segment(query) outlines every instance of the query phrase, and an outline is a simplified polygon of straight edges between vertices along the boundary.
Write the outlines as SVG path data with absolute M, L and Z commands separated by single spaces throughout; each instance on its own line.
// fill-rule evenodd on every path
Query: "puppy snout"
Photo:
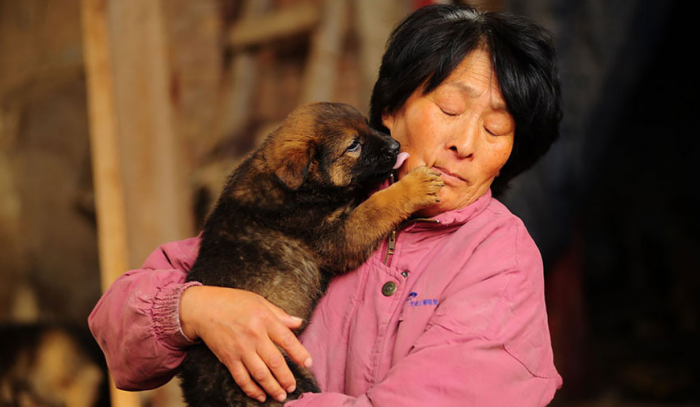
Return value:
M 397 140 L 392 139 L 387 142 L 387 143 L 384 150 L 384 157 L 387 159 L 391 160 L 395 160 L 396 156 L 399 154 L 400 150 L 400 144 Z
M 397 141 L 392 139 L 390 145 L 390 149 L 392 154 L 396 155 L 399 153 L 400 149 L 400 143 Z

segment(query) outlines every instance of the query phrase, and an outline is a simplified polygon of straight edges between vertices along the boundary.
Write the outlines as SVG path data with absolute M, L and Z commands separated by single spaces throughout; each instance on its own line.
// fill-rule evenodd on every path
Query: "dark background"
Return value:
M 546 263 L 548 303 L 556 363 L 566 383 L 554 401 L 595 398 L 651 402 L 700 403 L 700 228 L 697 159 L 700 152 L 698 124 L 698 88 L 696 57 L 697 20 L 684 1 L 536 1 L 512 2 L 510 9 L 538 20 L 552 28 L 560 57 L 565 116 L 562 126 L 562 138 L 540 167 L 517 182 L 504 201 L 522 217 L 542 251 Z

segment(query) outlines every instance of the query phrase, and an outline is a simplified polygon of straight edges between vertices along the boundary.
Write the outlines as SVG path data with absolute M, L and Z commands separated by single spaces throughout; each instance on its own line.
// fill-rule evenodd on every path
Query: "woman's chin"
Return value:
M 475 191 L 462 191 L 458 194 L 447 184 L 441 191 L 439 197 L 439 202 L 416 212 L 414 217 L 429 218 L 434 217 L 442 213 L 449 211 L 461 209 L 469 205 L 484 195 L 485 192 L 489 190 L 487 186 L 484 190 L 479 189 Z
M 443 191 L 441 191 L 439 198 L 439 202 L 435 203 L 435 204 L 417 211 L 415 215 L 416 217 L 425 218 L 431 218 L 436 216 L 442 213 L 455 209 L 459 209 L 460 207 L 457 203 L 453 201 L 452 197 L 445 193 L 446 192 L 443 187 Z

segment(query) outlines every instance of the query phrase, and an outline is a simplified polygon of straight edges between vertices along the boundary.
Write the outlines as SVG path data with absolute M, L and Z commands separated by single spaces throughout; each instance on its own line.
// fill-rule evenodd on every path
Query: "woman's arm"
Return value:
M 180 296 L 187 287 L 200 284 L 195 282 L 185 283 L 186 275 L 197 256 L 199 245 L 199 238 L 167 243 L 161 246 L 148 257 L 141 269 L 129 271 L 118 278 L 103 295 L 87 320 L 93 335 L 104 352 L 107 364 L 117 387 L 126 390 L 141 390 L 154 388 L 166 383 L 174 376 L 185 355 L 185 348 L 194 342 L 185 336 L 180 326 L 179 315 Z
M 148 257 L 141 269 L 130 271 L 119 277 L 104 294 L 89 317 L 88 322 L 93 335 L 102 349 L 117 387 L 126 390 L 142 390 L 154 388 L 166 383 L 175 375 L 186 354 L 186 348 L 200 339 L 226 364 L 236 381 L 251 398 L 264 399 L 266 395 L 251 378 L 255 378 L 265 391 L 279 399 L 286 396 L 283 389 L 291 389 L 296 383 L 276 345 L 282 346 L 297 363 L 311 365 L 310 356 L 291 331 L 302 323 L 300 319 L 294 318 L 256 294 L 228 288 L 203 286 L 196 282 L 185 283 L 186 275 L 196 260 L 200 242 L 198 237 L 162 245 Z

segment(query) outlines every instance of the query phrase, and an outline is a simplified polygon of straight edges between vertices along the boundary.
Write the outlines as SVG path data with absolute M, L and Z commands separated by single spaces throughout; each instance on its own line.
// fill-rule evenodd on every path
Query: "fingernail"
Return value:
M 306 368 L 310 368 L 311 367 L 313 362 L 311 357 L 310 357 L 305 360 L 304 365 Z
M 281 393 L 277 395 L 276 400 L 280 402 L 284 401 L 285 400 L 287 396 L 286 393 Z
M 293 393 L 296 387 L 294 386 L 296 385 L 290 385 L 287 389 L 287 393 Z
M 256 398 L 258 401 L 262 403 L 265 402 L 266 398 L 264 395 L 262 396 L 260 396 Z

